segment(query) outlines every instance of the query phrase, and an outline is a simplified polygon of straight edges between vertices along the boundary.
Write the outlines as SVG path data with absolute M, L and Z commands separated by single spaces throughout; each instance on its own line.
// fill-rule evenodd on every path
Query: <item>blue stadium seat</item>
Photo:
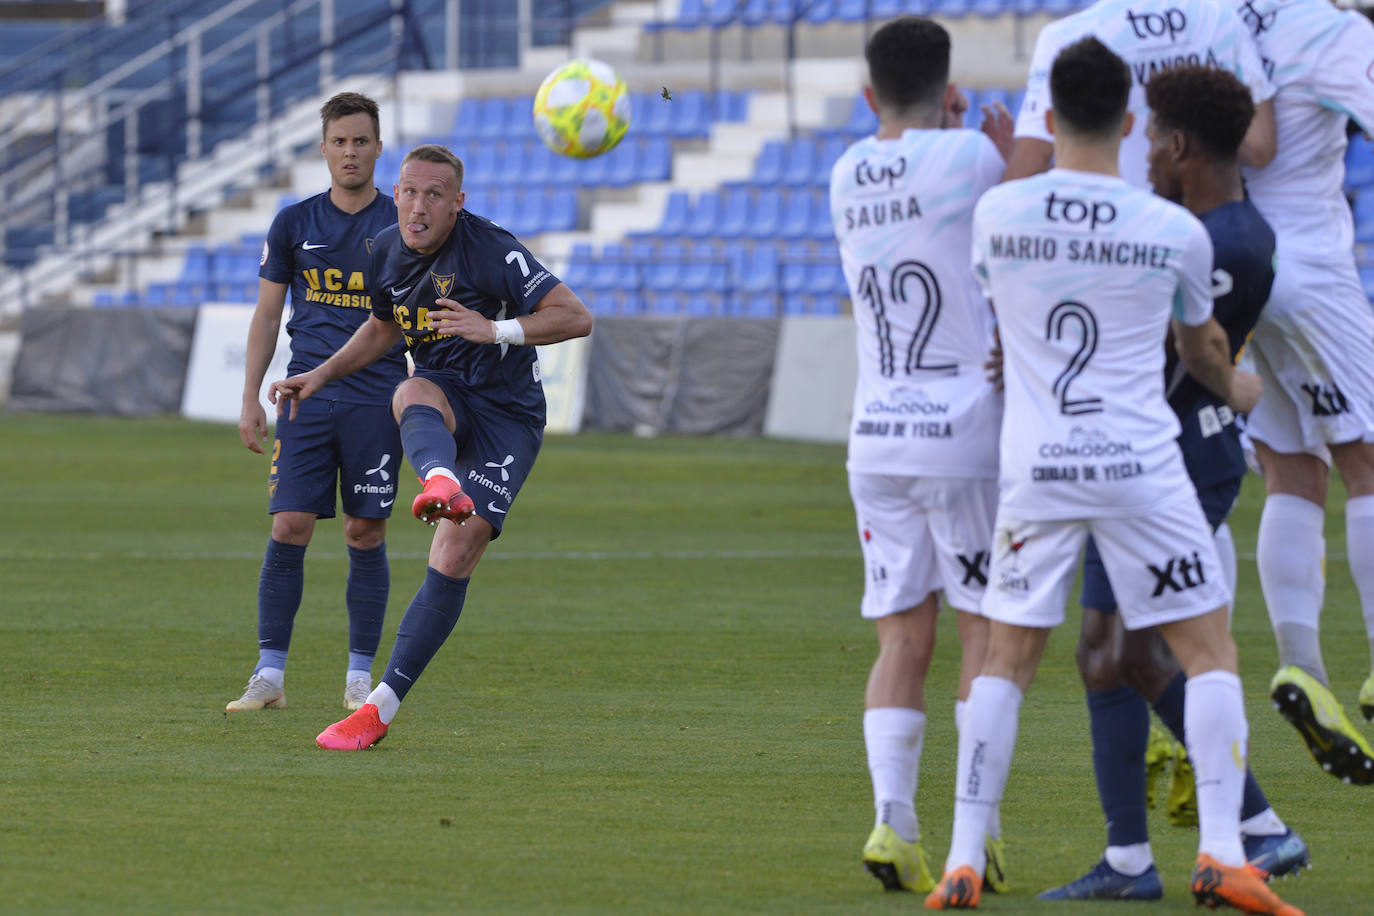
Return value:
M 808 270 L 807 285 L 807 291 L 814 295 L 823 295 L 827 294 L 848 295 L 848 287 L 841 266 L 838 261 L 825 261 L 813 264 Z
M 781 238 L 791 240 L 806 238 L 812 217 L 811 212 L 811 196 L 808 190 L 794 189 L 788 196 L 776 234 Z
M 624 246 L 618 243 L 610 243 L 605 245 L 599 255 L 591 261 L 591 268 L 586 283 L 587 288 L 595 290 L 614 290 L 619 284 L 621 275 L 625 269 Z
M 690 293 L 723 292 L 727 285 L 725 261 L 717 252 L 715 245 L 710 243 L 698 243 L 693 245 L 685 267 L 680 276 L 679 288 Z
M 780 269 L 779 286 L 785 300 L 804 294 L 807 290 L 808 269 L 812 256 L 809 244 L 802 242 L 790 242 L 785 247 Z
M 686 312 L 686 299 L 683 294 L 675 291 L 665 290 L 656 293 L 649 298 L 651 313 L 662 316 L 674 316 Z
M 473 122 L 468 126 L 467 136 L 474 139 L 493 140 L 504 137 L 507 133 L 507 100 L 501 97 L 491 97 L 484 99 L 478 99 L 473 113 L 475 117 Z
M 757 186 L 772 187 L 782 184 L 785 155 L 785 143 L 780 140 L 768 140 L 764 144 L 756 158 L 752 180 Z
M 783 174 L 783 183 L 794 188 L 810 184 L 816 167 L 816 142 L 812 137 L 795 138 L 788 144 L 785 157 L 786 163 Z
M 656 231 L 658 235 L 671 237 L 685 235 L 689 217 L 689 203 L 687 191 L 674 191 L 668 196 L 663 219 Z
M 644 296 L 638 291 L 632 292 L 622 292 L 620 298 L 621 312 L 624 314 L 635 315 L 644 314 L 647 309 L 647 302 Z
M 672 166 L 672 149 L 670 141 L 664 136 L 637 138 L 642 148 L 637 160 L 636 182 L 656 182 L 667 181 L 671 178 Z
M 654 136 L 671 134 L 673 126 L 675 96 L 672 102 L 663 99 L 656 93 L 643 93 L 642 112 L 636 113 L 632 107 L 632 128 L 642 135 Z
M 834 243 L 834 230 L 830 210 L 828 193 L 820 188 L 811 192 L 812 198 L 810 213 L 811 217 L 806 236 L 817 241 Z
M 966 15 L 972 11 L 975 0 L 934 0 L 932 14 L 952 18 L 957 18 Z
M 733 257 L 731 266 L 733 286 L 737 291 L 751 293 L 776 294 L 779 284 L 779 257 L 777 247 L 773 245 L 761 244 L 754 248 L 753 252 Z
M 744 235 L 749 227 L 752 198 L 748 188 L 744 186 L 727 187 L 722 190 L 722 207 L 715 234 L 720 239 L 735 239 Z
M 714 234 L 720 218 L 720 201 L 719 194 L 714 191 L 703 191 L 699 194 L 686 228 L 686 234 L 694 238 L 703 238 Z
M 705 91 L 700 90 L 685 90 L 674 94 L 673 101 L 667 104 L 672 110 L 671 135 L 680 138 L 689 138 L 706 137 L 709 133 L 710 124 Z
M 1345 188 L 1352 191 L 1364 188 L 1374 187 L 1374 143 L 1357 134 L 1350 139 L 1345 160 L 1346 175 L 1345 180 Z
M 783 208 L 782 192 L 777 187 L 766 187 L 758 191 L 746 230 L 748 236 L 757 239 L 770 239 L 778 236 L 782 222 Z
M 645 289 L 658 292 L 680 289 L 686 268 L 686 249 L 684 245 L 674 242 L 669 242 L 661 246 L 644 280 Z
M 878 119 L 861 93 L 854 97 L 851 107 L 851 113 L 845 128 L 846 132 L 853 136 L 862 136 L 876 132 L 878 125 Z
M 719 299 L 716 295 L 709 293 L 698 293 L 687 296 L 686 313 L 694 317 L 709 317 L 720 314 L 720 306 Z
M 590 288 L 579 294 L 588 308 L 595 315 L 614 315 L 620 310 L 620 294 L 612 290 Z
M 568 263 L 561 276 L 562 281 L 576 292 L 580 292 L 584 287 L 588 287 L 592 271 L 592 248 L 590 244 L 584 243 L 576 243 L 570 253 Z
M 714 28 L 720 28 L 731 24 L 736 19 L 736 0 L 706 0 L 705 15 L 706 24 Z
M 805 9 L 805 21 L 814 24 L 823 24 L 828 22 L 836 16 L 836 0 L 810 0 Z
M 573 189 L 565 187 L 557 187 L 553 189 L 547 214 L 542 226 L 545 231 L 571 231 L 577 228 L 579 222 L 578 213 L 579 209 L 577 195 Z
M 686 30 L 692 30 L 705 23 L 706 15 L 705 0 L 680 0 L 678 17 L 672 23 L 675 28 Z
M 539 140 L 527 141 L 524 153 L 524 170 L 523 181 L 532 185 L 545 185 L 553 183 L 553 175 L 555 168 L 555 154 Z
M 842 296 L 821 296 L 813 299 L 813 314 L 820 316 L 836 316 L 844 313 Z
M 1374 243 L 1374 192 L 1367 190 L 1356 196 L 1353 208 L 1356 241 L 1364 243 Z
M 210 256 L 204 245 L 199 243 L 193 243 L 187 246 L 181 277 L 182 283 L 205 284 L 211 282 Z
M 832 170 L 835 164 L 849 146 L 848 138 L 842 135 L 830 135 L 821 141 L 816 156 L 811 184 L 828 189 Z
M 1040 7 L 1040 12 L 1055 17 L 1060 17 L 1075 11 L 1082 5 L 1079 0 L 1042 0 Z

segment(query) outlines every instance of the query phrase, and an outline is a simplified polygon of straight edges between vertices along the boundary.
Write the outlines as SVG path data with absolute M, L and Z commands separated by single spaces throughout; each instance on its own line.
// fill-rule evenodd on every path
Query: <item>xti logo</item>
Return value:
M 485 462 L 486 467 L 499 470 L 501 474 L 501 478 L 503 482 L 508 482 L 510 478 L 507 468 L 515 461 L 513 455 L 508 454 L 503 461 L 499 463 L 493 462 Z
M 988 551 L 979 551 L 971 557 L 961 554 L 956 554 L 958 560 L 963 568 L 963 579 L 961 584 L 966 585 L 974 584 L 981 586 L 987 586 L 987 573 L 990 559 Z
M 1187 26 L 1186 14 L 1179 8 L 1169 8 L 1162 11 L 1137 13 L 1128 9 L 1126 15 L 1133 31 L 1137 38 L 1163 37 L 1167 35 L 1170 41 L 1174 41 L 1177 34 L 1185 30 Z
M 1337 386 L 1333 384 L 1329 386 L 1316 383 L 1303 383 L 1300 388 L 1312 399 L 1312 416 L 1334 416 L 1349 412 L 1350 407 L 1346 398 Z
M 1156 577 L 1155 586 L 1151 598 L 1159 597 L 1167 590 L 1177 593 L 1206 583 L 1204 568 L 1196 551 L 1189 556 L 1171 557 L 1162 568 L 1152 564 L 1147 564 L 1147 568 Z
M 374 474 L 378 474 L 383 482 L 389 481 L 390 473 L 386 470 L 386 466 L 391 458 L 388 452 L 382 456 L 376 468 L 365 471 L 365 476 L 370 476 Z

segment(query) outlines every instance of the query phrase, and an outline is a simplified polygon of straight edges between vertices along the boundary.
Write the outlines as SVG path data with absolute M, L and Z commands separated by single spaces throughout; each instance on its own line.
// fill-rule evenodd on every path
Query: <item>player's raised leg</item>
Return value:
M 434 526 L 442 518 L 461 523 L 474 513 L 474 502 L 463 491 L 455 471 L 457 448 L 454 437 L 457 424 L 453 409 L 444 393 L 430 380 L 412 377 L 400 385 L 393 399 L 393 410 L 400 428 L 403 446 L 422 482 L 422 491 L 413 502 L 412 511 L 416 518 Z

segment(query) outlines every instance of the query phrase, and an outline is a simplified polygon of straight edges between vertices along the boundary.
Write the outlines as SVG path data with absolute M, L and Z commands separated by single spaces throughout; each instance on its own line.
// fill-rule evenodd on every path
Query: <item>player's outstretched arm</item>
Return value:
M 459 336 L 477 344 L 511 343 L 529 345 L 546 345 L 589 335 L 594 319 L 580 298 L 565 284 L 559 282 L 533 306 L 532 313 L 506 322 L 495 322 L 453 300 L 439 299 L 435 303 L 443 309 L 429 312 L 430 325 L 439 333 L 448 336 Z M 518 324 L 519 331 L 501 326 L 513 321 Z
M 1054 147 L 1052 143 L 1033 137 L 1021 136 L 1015 138 L 1003 180 L 1009 181 L 1036 175 L 1048 170 L 1053 162 Z
M 276 405 L 279 418 L 284 413 L 287 400 L 291 402 L 289 418 L 295 420 L 299 403 L 316 393 L 327 383 L 362 369 L 384 356 L 403 336 L 398 324 L 383 321 L 372 314 L 336 353 L 315 369 L 275 382 L 269 392 L 269 400 Z
M 1257 104 L 1250 125 L 1238 151 L 1238 159 L 1241 164 L 1252 168 L 1261 169 L 1268 165 L 1277 152 L 1277 131 L 1272 98 Z
M 285 303 L 287 285 L 260 277 L 257 303 L 250 324 L 246 348 L 245 380 L 238 429 L 242 443 L 252 451 L 262 454 L 268 431 L 266 414 L 261 404 L 259 393 L 266 373 L 274 354 Z
M 1175 345 L 1181 361 L 1190 374 L 1215 395 L 1225 400 L 1232 409 L 1240 413 L 1249 413 L 1259 401 L 1262 391 L 1260 378 L 1255 374 L 1235 369 L 1231 361 L 1229 341 L 1225 331 L 1213 317 L 1199 325 L 1189 325 L 1174 319 L 1173 326 Z

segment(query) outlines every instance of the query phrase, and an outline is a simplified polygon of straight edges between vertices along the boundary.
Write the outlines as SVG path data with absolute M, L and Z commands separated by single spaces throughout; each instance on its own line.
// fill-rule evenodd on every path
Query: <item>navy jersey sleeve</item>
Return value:
M 382 321 L 392 322 L 394 318 L 392 299 L 388 292 L 385 274 L 388 261 L 387 254 L 388 244 L 381 238 L 374 240 L 369 263 L 369 289 L 372 315 Z
M 294 243 L 292 228 L 291 207 L 278 211 L 270 226 L 260 261 L 259 277 L 273 282 L 287 284 L 291 282 L 294 265 L 293 255 Z
M 549 271 L 509 232 L 499 228 L 487 234 L 474 260 L 475 272 L 483 289 L 491 295 L 513 304 L 507 311 L 507 317 L 532 313 L 534 305 L 562 281 Z
M 1216 227 L 1208 227 L 1216 241 L 1212 278 L 1215 317 L 1227 333 L 1232 357 L 1237 354 L 1257 322 L 1261 312 L 1269 297 L 1274 277 L 1275 241 L 1270 227 L 1248 201 L 1228 206 L 1218 217 Z

